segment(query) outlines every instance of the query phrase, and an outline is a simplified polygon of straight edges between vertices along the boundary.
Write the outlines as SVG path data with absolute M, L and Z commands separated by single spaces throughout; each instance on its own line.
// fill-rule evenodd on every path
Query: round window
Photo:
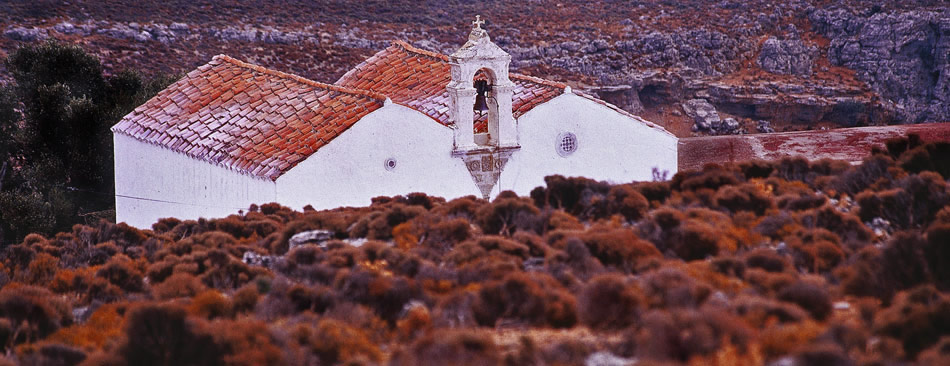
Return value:
M 564 132 L 559 135 L 556 142 L 556 147 L 558 154 L 564 157 L 570 155 L 576 151 L 578 146 L 577 137 L 572 133 L 568 132 Z
M 393 158 L 389 158 L 385 160 L 384 164 L 384 168 L 388 171 L 392 171 L 395 169 L 396 165 L 396 160 Z

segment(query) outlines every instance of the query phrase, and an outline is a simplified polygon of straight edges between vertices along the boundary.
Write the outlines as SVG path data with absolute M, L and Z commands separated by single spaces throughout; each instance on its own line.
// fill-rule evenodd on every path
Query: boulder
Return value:
M 314 244 L 318 245 L 332 238 L 333 233 L 331 231 L 323 230 L 311 230 L 298 233 L 292 236 L 289 240 L 289 249 L 292 249 L 298 246 L 306 244 Z
M 681 105 L 685 113 L 694 120 L 693 130 L 698 131 L 707 132 L 712 130 L 721 124 L 721 120 L 719 115 L 714 106 L 704 99 L 691 99 Z

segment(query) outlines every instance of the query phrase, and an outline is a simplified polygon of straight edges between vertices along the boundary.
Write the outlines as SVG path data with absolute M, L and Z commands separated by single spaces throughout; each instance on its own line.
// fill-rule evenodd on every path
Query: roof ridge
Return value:
M 352 94 L 364 96 L 384 102 L 389 99 L 387 96 L 376 92 L 354 88 L 346 87 L 338 85 L 319 82 L 296 75 L 279 71 L 242 61 L 224 54 L 220 54 L 213 57 L 212 61 L 221 60 L 233 64 L 237 66 L 246 68 L 269 75 L 292 80 L 314 87 L 348 94 Z
M 415 47 L 405 41 L 399 40 L 392 41 L 392 45 L 400 47 L 409 52 L 416 53 L 422 55 L 439 59 L 448 63 L 450 60 L 449 56 L 436 52 L 430 51 Z
M 543 85 L 554 87 L 562 89 L 566 89 L 569 85 L 559 82 L 545 79 L 538 77 L 517 73 L 509 73 L 509 77 L 512 79 L 519 79 L 524 81 L 528 81 Z

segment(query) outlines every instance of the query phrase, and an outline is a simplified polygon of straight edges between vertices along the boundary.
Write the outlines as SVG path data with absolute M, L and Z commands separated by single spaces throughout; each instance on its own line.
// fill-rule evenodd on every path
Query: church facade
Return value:
M 325 84 L 246 63 L 220 55 L 167 88 L 128 115 L 112 128 L 114 135 L 117 220 L 145 228 L 164 216 L 185 219 L 227 216 L 253 204 L 276 202 L 297 209 L 309 204 L 318 209 L 370 204 L 370 197 L 420 192 L 449 199 L 469 195 L 490 198 L 507 189 L 525 196 L 548 175 L 580 176 L 617 183 L 652 179 L 655 171 L 675 173 L 677 168 L 677 138 L 660 127 L 561 83 L 508 72 L 511 56 L 492 42 L 486 31 L 476 22 L 466 43 L 452 55 L 435 54 L 398 41 L 352 69 L 334 84 Z

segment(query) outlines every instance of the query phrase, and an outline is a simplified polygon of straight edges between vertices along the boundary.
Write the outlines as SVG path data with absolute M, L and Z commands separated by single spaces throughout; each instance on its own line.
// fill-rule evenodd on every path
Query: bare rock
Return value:
M 15 41 L 24 41 L 28 42 L 31 41 L 44 40 L 49 37 L 47 30 L 38 28 L 13 27 L 8 29 L 4 32 L 4 36 Z
M 707 132 L 713 130 L 714 126 L 718 126 L 722 123 L 720 117 L 714 106 L 704 99 L 692 99 L 682 104 L 684 112 L 690 117 L 694 119 L 694 123 L 693 130 Z
M 765 120 L 760 120 L 756 121 L 756 128 L 757 132 L 762 133 L 771 133 L 775 132 L 774 128 L 772 127 L 771 126 L 769 121 Z
M 763 70 L 773 73 L 794 75 L 806 77 L 811 75 L 815 56 L 819 53 L 816 47 L 806 45 L 800 39 L 786 40 L 780 40 L 774 37 L 770 37 L 763 44 L 759 54 L 758 63 Z
M 289 248 L 292 249 L 298 246 L 306 244 L 314 244 L 318 245 L 332 238 L 333 233 L 331 231 L 323 230 L 312 230 L 298 233 L 291 237 L 288 242 L 289 244 Z

